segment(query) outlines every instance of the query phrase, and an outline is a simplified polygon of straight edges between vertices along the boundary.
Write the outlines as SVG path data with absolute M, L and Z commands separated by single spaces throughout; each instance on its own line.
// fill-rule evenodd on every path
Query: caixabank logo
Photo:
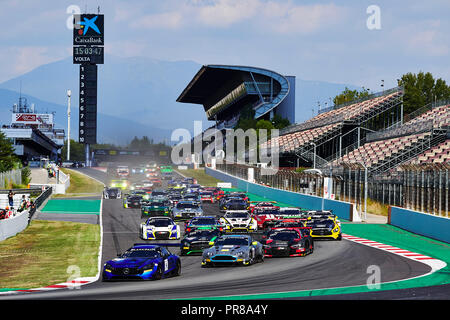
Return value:
M 73 45 L 104 45 L 104 15 L 97 14 L 79 14 L 74 16 L 73 41 Z

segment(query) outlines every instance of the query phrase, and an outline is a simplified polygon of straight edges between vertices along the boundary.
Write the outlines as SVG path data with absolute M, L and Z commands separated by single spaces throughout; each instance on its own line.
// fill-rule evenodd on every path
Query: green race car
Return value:
M 143 202 L 141 206 L 141 217 L 148 217 L 167 216 L 171 217 L 171 210 L 169 201 L 168 201 L 164 199 L 156 199 L 152 198 L 148 200 Z

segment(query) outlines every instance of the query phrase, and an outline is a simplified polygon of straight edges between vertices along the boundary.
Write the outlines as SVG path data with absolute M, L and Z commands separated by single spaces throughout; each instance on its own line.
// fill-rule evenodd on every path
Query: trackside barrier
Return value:
M 22 231 L 28 226 L 29 212 L 26 210 L 19 213 L 12 217 L 5 219 L 0 220 L 0 242 L 10 237 L 14 236 L 18 233 Z
M 290 205 L 308 209 L 311 210 L 322 210 L 322 198 L 317 196 L 301 194 L 295 192 L 272 188 L 264 185 L 257 184 L 235 177 L 223 172 L 206 167 L 205 168 L 205 173 L 215 178 L 225 182 L 230 182 L 235 187 L 253 194 L 273 200 L 290 204 Z M 324 199 L 324 210 L 330 210 L 340 218 L 346 220 L 353 221 L 353 206 L 351 203 L 328 199 Z
M 450 219 L 445 217 L 437 216 L 429 214 L 391 206 L 393 207 L 389 207 L 388 216 L 388 224 L 392 225 L 411 232 L 417 234 L 441 241 L 450 243 Z

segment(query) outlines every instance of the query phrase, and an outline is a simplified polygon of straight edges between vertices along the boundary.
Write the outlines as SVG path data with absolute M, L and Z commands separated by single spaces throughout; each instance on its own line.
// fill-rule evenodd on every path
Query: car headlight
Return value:
M 215 254 L 213 252 L 209 251 L 205 253 L 207 254 L 206 255 L 209 257 L 213 256 Z
M 335 233 L 339 232 L 339 228 L 336 228 L 332 231 Z

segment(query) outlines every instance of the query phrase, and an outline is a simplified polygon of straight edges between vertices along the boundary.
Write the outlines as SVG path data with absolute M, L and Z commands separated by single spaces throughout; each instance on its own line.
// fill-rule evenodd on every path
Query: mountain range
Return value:
M 184 128 L 192 132 L 194 120 L 202 121 L 204 130 L 213 124 L 207 120 L 202 106 L 181 103 L 177 103 L 176 99 L 200 68 L 202 64 L 192 61 L 163 61 L 144 57 L 122 58 L 105 54 L 105 65 L 98 65 L 98 97 L 97 142 L 102 143 L 126 144 L 135 136 L 141 137 L 145 135 L 157 142 L 165 141 L 170 142 L 171 132 L 178 128 Z M 20 94 L 27 99 L 29 104 L 33 103 L 39 112 L 55 112 L 55 121 L 58 128 L 67 128 L 67 88 L 72 90 L 71 107 L 71 118 L 72 138 L 77 139 L 78 120 L 79 66 L 72 64 L 72 57 L 59 61 L 43 65 L 29 72 L 0 84 L 0 124 L 10 124 L 10 113 L 13 103 L 17 103 Z M 312 107 L 317 112 L 317 101 L 326 101 L 343 91 L 347 87 L 351 89 L 360 88 L 353 85 L 332 83 L 321 81 L 302 80 L 296 77 L 296 122 L 304 121 L 313 115 Z

